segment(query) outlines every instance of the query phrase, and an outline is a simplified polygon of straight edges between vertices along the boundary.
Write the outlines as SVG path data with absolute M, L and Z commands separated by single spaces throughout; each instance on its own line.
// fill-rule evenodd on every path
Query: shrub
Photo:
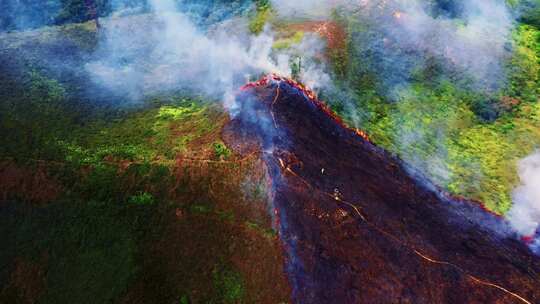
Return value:
M 241 303 L 245 293 L 243 281 L 241 276 L 238 272 L 228 269 L 219 271 L 215 270 L 213 274 L 214 287 L 217 289 L 218 295 L 222 303 Z
M 249 29 L 253 34 L 258 34 L 262 32 L 266 23 L 267 23 L 271 16 L 271 5 L 269 0 L 256 0 L 256 10 L 255 14 L 251 17 L 249 25 Z
M 130 202 L 129 203 L 136 205 L 150 205 L 154 204 L 154 197 L 149 193 L 145 192 L 142 192 L 130 197 L 128 201 Z
M 217 158 L 227 158 L 231 155 L 231 151 L 222 143 L 221 142 L 217 142 L 213 144 L 214 152 Z

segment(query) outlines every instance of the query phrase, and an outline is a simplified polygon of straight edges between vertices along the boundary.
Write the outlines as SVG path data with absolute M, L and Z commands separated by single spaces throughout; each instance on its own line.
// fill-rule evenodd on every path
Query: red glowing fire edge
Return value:
M 302 84 L 294 80 L 274 74 L 270 74 L 265 76 L 259 80 L 255 82 L 251 82 L 241 87 L 241 90 L 246 90 L 252 88 L 269 85 L 268 84 L 273 81 L 278 82 L 285 82 L 291 86 L 302 92 L 315 106 L 324 112 L 340 125 L 342 127 L 353 132 L 368 142 L 372 143 L 367 133 L 362 130 L 356 128 L 352 128 L 346 125 L 342 119 L 325 103 L 319 100 L 317 96 L 313 91 Z
M 294 80 L 274 74 L 269 74 L 254 82 L 250 82 L 240 88 L 243 91 L 253 88 L 266 86 L 273 81 L 278 82 L 286 82 L 286 83 L 302 92 L 313 104 L 324 112 L 340 125 L 342 127 L 353 132 L 365 140 L 373 144 L 367 133 L 362 130 L 356 128 L 352 128 L 346 125 L 342 119 L 325 103 L 319 100 L 314 92 L 302 84 Z M 461 196 L 451 194 L 448 192 L 441 190 L 441 191 L 445 196 L 463 203 L 467 202 L 476 204 L 484 211 L 502 220 L 503 216 L 495 212 L 488 209 L 483 202 L 466 198 Z M 532 236 L 527 236 L 522 238 L 523 242 L 530 243 L 535 238 Z

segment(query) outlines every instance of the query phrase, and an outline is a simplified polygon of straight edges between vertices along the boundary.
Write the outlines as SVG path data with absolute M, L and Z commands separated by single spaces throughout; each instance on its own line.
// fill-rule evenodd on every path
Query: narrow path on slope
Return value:
M 302 177 L 291 169 L 290 165 L 286 164 L 284 160 L 278 157 L 276 157 L 279 162 L 280 166 L 284 173 L 290 174 L 298 179 L 309 188 L 334 200 L 338 204 L 345 205 L 353 209 L 356 214 L 363 222 L 376 231 L 402 246 L 427 263 L 450 267 L 458 271 L 474 282 L 478 284 L 496 289 L 526 304 L 531 304 L 533 303 L 520 295 L 507 289 L 500 285 L 478 277 L 472 274 L 460 266 L 447 261 L 438 260 L 422 252 L 410 244 L 370 222 L 355 204 L 344 199 L 343 199 L 339 193 L 329 193 L 321 190 L 313 186 Z M 274 107 L 280 95 L 280 83 L 278 82 L 274 99 L 273 99 L 270 110 L 275 129 L 279 129 L 274 112 Z M 362 134 L 357 134 L 362 137 L 368 138 Z
M 427 255 L 416 248 L 412 245 L 402 240 L 367 220 L 367 218 L 355 204 L 344 199 L 338 193 L 329 193 L 321 190 L 313 186 L 302 177 L 291 169 L 289 165 L 287 165 L 283 159 L 277 157 L 281 168 L 284 174 L 289 174 L 295 177 L 303 183 L 307 187 L 334 200 L 338 204 L 346 205 L 354 210 L 354 211 L 363 222 L 376 231 L 397 243 L 403 247 L 406 248 L 427 263 L 447 266 L 456 269 L 474 282 L 478 284 L 498 289 L 508 295 L 509 295 L 523 303 L 531 304 L 533 303 L 518 294 L 507 289 L 498 284 L 486 280 L 475 276 L 461 267 L 448 261 L 441 261 Z

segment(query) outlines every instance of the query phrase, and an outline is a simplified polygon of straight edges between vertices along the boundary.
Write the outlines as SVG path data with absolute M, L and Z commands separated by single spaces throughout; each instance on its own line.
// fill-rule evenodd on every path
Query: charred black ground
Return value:
M 239 113 L 223 131 L 229 145 L 244 154 L 259 149 L 269 169 L 274 195 L 275 212 L 278 216 L 281 236 L 287 250 L 289 277 L 294 289 L 293 300 L 299 303 L 540 303 L 540 260 L 522 243 L 514 239 L 501 218 L 486 212 L 479 206 L 467 201 L 447 199 L 409 173 L 401 161 L 375 146 L 352 130 L 345 128 L 299 88 L 289 82 L 276 80 L 262 82 L 247 87 L 238 98 L 242 101 Z

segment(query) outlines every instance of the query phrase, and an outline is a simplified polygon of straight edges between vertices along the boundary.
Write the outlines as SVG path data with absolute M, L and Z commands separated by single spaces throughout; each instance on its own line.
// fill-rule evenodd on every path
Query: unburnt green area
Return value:
M 373 64 L 368 57 L 362 56 L 371 53 L 359 52 L 359 45 L 350 39 L 355 35 L 369 35 L 369 29 L 348 18 L 336 16 L 336 21 L 349 31 L 348 48 L 342 53 L 347 54 L 344 64 L 333 62 L 340 80 L 336 83 L 351 93 L 353 105 L 332 101 L 332 95 L 328 96 L 331 106 L 352 125 L 365 129 L 375 143 L 396 154 L 435 183 L 453 193 L 484 202 L 488 208 L 498 213 L 505 213 L 511 206 L 511 190 L 519 184 L 517 161 L 540 147 L 540 105 L 538 97 L 540 92 L 539 74 L 540 70 L 540 31 L 533 26 L 524 24 L 518 25 L 513 32 L 512 56 L 506 62 L 505 72 L 507 83 L 502 88 L 489 92 L 468 85 L 464 75 L 453 74 L 434 58 L 423 61 L 413 73 L 407 86 L 401 88 L 389 99 L 388 91 L 380 92 L 381 74 L 369 69 Z
M 267 22 L 271 20 L 274 13 L 273 13 L 271 5 L 269 0 L 256 0 L 252 2 L 254 2 L 255 6 L 255 10 L 250 13 L 249 28 L 250 31 L 255 34 L 258 34 L 262 32 Z
M 242 274 L 231 262 L 233 246 L 244 245 L 233 237 L 238 233 L 232 229 L 233 221 L 211 211 L 201 214 L 198 210 L 183 209 L 182 218 L 171 217 L 175 210 L 175 206 L 161 202 L 140 205 L 134 202 L 118 203 L 60 201 L 51 204 L 45 208 L 37 208 L 20 203 L 3 203 L 0 218 L 3 224 L 0 231 L 3 241 L 0 278 L 3 287 L 0 291 L 0 300 L 5 303 L 106 303 L 115 302 L 138 303 L 172 303 L 183 301 L 190 303 L 239 303 L 253 299 L 253 291 L 248 295 Z M 37 265 L 29 269 L 24 265 Z
M 263 214 L 255 215 L 250 209 L 266 210 L 264 197 L 248 202 L 248 192 L 240 186 L 247 171 L 221 139 L 221 129 L 228 118 L 216 102 L 176 94 L 149 98 L 135 105 L 113 107 L 78 99 L 67 85 L 38 70 L 29 69 L 14 77 L 4 73 L 0 95 L 0 133 L 2 137 L 0 148 L 0 180 L 13 182 L 0 185 L 0 237 L 3 241 L 0 260 L 0 303 L 251 303 L 270 300 L 277 303 L 288 299 L 288 288 L 281 271 L 271 274 L 282 266 L 281 253 L 276 236 L 268 231 L 269 221 Z M 253 282 L 270 281 L 281 274 L 278 291 Z M 272 269 L 254 278 L 246 271 L 253 268 Z

